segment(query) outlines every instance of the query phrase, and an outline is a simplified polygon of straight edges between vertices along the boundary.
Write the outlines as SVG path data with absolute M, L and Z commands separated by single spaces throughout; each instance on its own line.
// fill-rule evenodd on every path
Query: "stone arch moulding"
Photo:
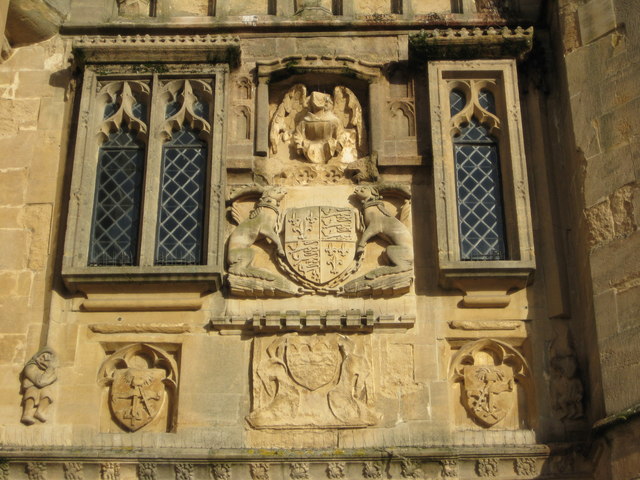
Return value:
M 530 389 L 530 369 L 524 356 L 513 347 L 504 342 L 488 338 L 465 343 L 452 358 L 449 371 L 449 381 L 460 386 L 460 402 L 469 418 L 476 424 L 484 428 L 517 429 L 529 427 L 532 411 L 532 397 Z M 463 423 L 463 419 L 458 416 L 457 423 Z
M 257 92 L 255 153 L 259 156 L 267 156 L 269 147 L 269 83 L 299 74 L 308 73 L 347 75 L 369 83 L 369 103 L 368 107 L 370 131 L 370 151 L 375 155 L 380 150 L 383 141 L 381 124 L 382 118 L 381 83 L 383 64 L 379 63 L 362 61 L 349 56 L 310 56 L 290 56 L 279 59 L 257 63 L 258 83 Z
M 134 343 L 118 349 L 103 362 L 99 370 L 97 380 L 99 385 L 109 388 L 107 403 L 109 412 L 114 423 L 125 431 L 134 432 L 152 424 L 158 424 L 166 418 L 166 426 L 162 431 L 170 432 L 175 431 L 177 414 L 178 365 L 172 355 L 163 349 L 146 343 Z

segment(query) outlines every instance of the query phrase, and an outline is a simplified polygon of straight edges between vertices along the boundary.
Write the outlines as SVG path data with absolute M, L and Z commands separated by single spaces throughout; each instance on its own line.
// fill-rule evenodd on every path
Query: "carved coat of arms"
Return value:
M 381 416 L 372 408 L 371 387 L 371 366 L 354 341 L 343 335 L 333 334 L 304 336 L 289 333 L 265 345 L 261 339 L 254 342 L 254 388 L 253 409 L 247 420 L 254 428 L 322 428 L 361 427 L 377 423 Z
M 491 426 L 502 420 L 512 407 L 512 396 L 503 394 L 513 391 L 514 385 L 513 371 L 509 366 L 500 365 L 498 366 L 467 366 L 464 370 L 464 385 L 466 394 L 465 399 L 466 407 L 471 410 L 479 421 L 487 426 Z
M 115 418 L 121 426 L 130 431 L 136 431 L 151 422 L 161 410 L 166 398 L 163 381 L 165 377 L 165 371 L 161 369 L 150 369 L 128 368 L 119 370 L 114 373 L 113 382 L 110 392 L 110 406 Z
M 343 273 L 353 270 L 355 264 L 356 244 L 358 239 L 356 231 L 357 221 L 357 212 L 351 208 L 340 208 L 325 206 L 295 208 L 287 210 L 284 217 L 284 250 L 288 263 L 301 281 L 318 286 L 335 284 L 341 277 Z

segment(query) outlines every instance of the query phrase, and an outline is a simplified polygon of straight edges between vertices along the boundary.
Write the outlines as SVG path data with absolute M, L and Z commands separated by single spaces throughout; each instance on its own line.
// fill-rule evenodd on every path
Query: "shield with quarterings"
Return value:
M 290 374 L 294 381 L 309 390 L 316 390 L 332 382 L 337 378 L 342 359 L 337 342 L 325 337 L 296 337 L 288 340 L 286 351 L 286 363 Z
M 125 430 L 135 431 L 150 423 L 162 409 L 166 395 L 163 381 L 166 375 L 165 371 L 161 369 L 126 368 L 115 371 L 110 392 L 110 406 L 117 421 Z
M 332 286 L 354 267 L 357 238 L 357 213 L 354 209 L 347 207 L 315 206 L 289 209 L 285 212 L 284 223 L 284 248 L 289 267 L 308 285 L 317 287 L 326 286 Z
M 480 366 L 464 366 L 464 375 L 465 401 L 469 413 L 480 423 L 486 426 L 491 426 L 502 420 L 513 407 L 514 397 L 512 393 L 514 389 L 514 379 L 512 369 L 506 365 L 493 366 L 482 365 Z

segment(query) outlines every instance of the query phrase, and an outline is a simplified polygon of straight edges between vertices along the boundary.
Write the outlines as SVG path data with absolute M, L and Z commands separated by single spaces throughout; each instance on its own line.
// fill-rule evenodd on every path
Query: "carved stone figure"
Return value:
M 492 458 L 483 458 L 477 460 L 476 465 L 476 472 L 478 476 L 483 477 L 493 477 L 497 476 L 498 472 L 498 463 L 496 459 Z
M 552 402 L 552 407 L 558 418 L 562 420 L 576 420 L 584 417 L 583 398 L 584 388 L 579 375 L 577 358 L 569 329 L 565 327 L 560 327 L 550 349 L 550 360 L 551 380 L 549 384 Z
M 133 344 L 119 350 L 110 356 L 101 366 L 98 377 L 99 383 L 109 387 L 109 405 L 115 421 L 119 426 L 128 431 L 136 431 L 144 427 L 164 413 L 169 422 L 167 430 L 171 431 L 174 413 L 175 396 L 177 389 L 177 366 L 175 360 L 168 354 L 159 348 L 144 344 Z
M 413 277 L 413 241 L 411 233 L 405 224 L 387 211 L 382 201 L 381 188 L 371 185 L 362 185 L 355 188 L 354 194 L 362 204 L 364 215 L 365 229 L 358 243 L 357 254 L 362 255 L 367 243 L 376 236 L 389 243 L 385 251 L 386 257 L 391 265 L 376 268 L 368 272 L 362 277 L 352 280 L 343 287 L 346 294 L 373 293 L 380 291 L 406 291 L 410 287 Z M 400 214 L 404 220 L 409 217 L 408 211 L 410 207 L 408 192 L 397 187 L 385 187 L 385 190 L 391 190 L 404 196 L 405 204 Z
M 120 480 L 120 465 L 117 463 L 111 462 L 101 463 L 101 467 L 100 471 L 101 475 L 101 480 Z
M 332 428 L 374 425 L 381 417 L 371 408 L 370 387 L 370 365 L 368 360 L 356 351 L 356 343 L 346 336 L 334 334 L 304 336 L 295 334 L 287 334 L 276 339 L 263 349 L 257 339 L 254 344 L 254 400 L 253 409 L 247 420 L 255 428 Z
M 367 137 L 361 105 L 355 93 L 345 86 L 336 86 L 331 94 L 315 91 L 308 94 L 306 86 L 302 84 L 296 84 L 286 92 L 282 101 L 277 107 L 271 121 L 269 136 L 271 157 L 258 168 L 260 174 L 270 183 L 304 184 L 311 183 L 340 183 L 344 181 L 350 182 L 347 175 L 360 174 L 359 180 L 365 171 L 364 165 L 358 165 L 356 173 L 348 166 L 366 158 L 368 151 Z
M 21 375 L 21 388 L 23 397 L 22 402 L 23 410 L 21 422 L 26 425 L 33 425 L 37 419 L 41 422 L 47 422 L 46 413 L 50 404 L 53 402 L 53 398 L 52 385 L 57 381 L 57 357 L 54 351 L 49 347 L 45 347 L 38 352 L 26 363 Z
M 452 380 L 462 382 L 462 403 L 473 420 L 481 426 L 490 427 L 502 421 L 518 404 L 518 399 L 516 387 L 517 382 L 523 383 L 528 376 L 528 368 L 522 355 L 506 344 L 495 340 L 483 339 L 463 346 L 454 358 L 452 364 Z
M 229 275 L 228 279 L 232 292 L 238 295 L 254 296 L 258 291 L 268 296 L 285 296 L 298 294 L 298 288 L 279 275 L 259 268 L 253 267 L 252 264 L 255 254 L 252 247 L 257 241 L 267 237 L 274 245 L 278 256 L 285 256 L 281 240 L 278 231 L 278 221 L 280 213 L 280 203 L 286 194 L 286 190 L 281 187 L 268 187 L 264 189 L 254 187 L 237 192 L 230 201 L 232 205 L 230 209 L 232 217 L 238 224 L 229 237 L 227 249 L 227 258 Z M 247 219 L 241 220 L 237 211 L 232 203 L 240 198 L 261 192 L 261 197 Z

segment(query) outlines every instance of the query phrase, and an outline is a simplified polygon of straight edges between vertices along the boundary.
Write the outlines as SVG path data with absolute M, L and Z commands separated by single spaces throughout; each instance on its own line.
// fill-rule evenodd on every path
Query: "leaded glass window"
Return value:
M 460 250 L 460 260 L 503 260 L 507 258 L 502 193 L 498 145 L 496 140 L 476 118 L 472 117 L 466 124 L 461 125 L 460 131 L 453 137 Z M 465 94 L 458 90 L 452 90 L 450 96 L 450 105 L 452 117 L 462 111 L 466 103 Z M 478 102 L 482 108 L 491 113 L 495 113 L 495 101 L 493 95 L 488 90 L 481 90 L 478 94 Z
M 201 264 L 204 227 L 204 210 L 207 149 L 205 143 L 197 138 L 196 132 L 186 126 L 180 130 L 173 133 L 173 137 L 165 145 L 163 151 L 163 167 L 157 241 L 156 264 L 166 265 L 171 264 Z
M 91 233 L 89 259 L 89 265 L 134 265 L 137 258 L 138 239 L 144 156 L 144 146 L 135 139 L 135 133 L 124 127 L 109 135 L 108 139 L 101 147 L 99 153 L 94 210 Z

